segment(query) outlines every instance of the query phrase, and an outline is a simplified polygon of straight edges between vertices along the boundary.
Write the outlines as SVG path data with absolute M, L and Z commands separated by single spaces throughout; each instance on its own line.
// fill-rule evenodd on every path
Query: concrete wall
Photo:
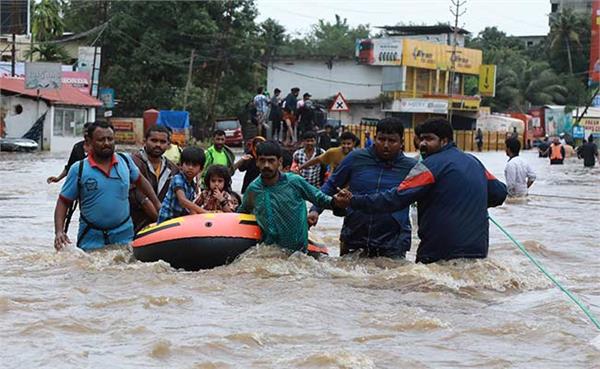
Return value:
M 326 60 L 291 60 L 289 61 L 276 61 L 268 68 L 267 83 L 267 88 L 270 94 L 276 88 L 282 89 L 282 96 L 286 97 L 292 87 L 300 87 L 300 98 L 305 91 L 311 93 L 313 100 L 331 99 L 340 91 L 347 100 L 364 100 L 377 98 L 381 94 L 382 74 L 382 67 L 359 65 L 353 60 L 333 61 L 331 70 L 326 64 Z
M 32 126 L 40 115 L 49 110 L 50 108 L 44 100 L 35 101 L 34 99 L 15 96 L 2 95 L 0 99 L 2 107 L 7 113 L 5 118 L 6 128 L 6 137 L 22 137 Z M 16 114 L 16 108 L 18 105 L 22 106 L 23 110 L 21 114 Z M 47 114 L 45 126 L 48 125 L 50 119 L 49 114 Z M 52 132 L 44 130 L 44 136 L 49 135 Z

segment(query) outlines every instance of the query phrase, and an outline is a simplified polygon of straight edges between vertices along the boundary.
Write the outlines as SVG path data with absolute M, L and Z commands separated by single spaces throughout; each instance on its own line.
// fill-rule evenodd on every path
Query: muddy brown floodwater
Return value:
M 0 368 L 420 368 L 600 368 L 600 350 L 589 343 L 600 334 L 575 305 L 568 300 L 491 224 L 489 259 L 474 261 L 457 261 L 428 265 L 382 259 L 362 260 L 338 257 L 337 239 L 342 220 L 327 213 L 314 231 L 329 244 L 332 256 L 320 262 L 303 255 L 283 256 L 275 249 L 262 247 L 252 250 L 231 265 L 200 272 L 179 272 L 163 262 L 145 264 L 135 261 L 128 249 L 115 249 L 87 254 L 72 247 L 57 254 L 53 248 L 53 210 L 60 185 L 46 185 L 45 177 L 59 173 L 68 154 L 0 154 Z M 600 169 L 584 170 L 581 162 L 571 158 L 564 166 L 553 166 L 530 151 L 522 154 L 539 174 L 528 201 L 491 209 L 490 213 L 530 250 L 561 282 L 579 296 L 595 315 L 600 316 Z M 504 153 L 485 153 L 477 155 L 494 174 L 503 178 Z M 240 174 L 235 176 L 234 189 L 241 188 Z M 407 259 L 414 260 L 417 238 Z

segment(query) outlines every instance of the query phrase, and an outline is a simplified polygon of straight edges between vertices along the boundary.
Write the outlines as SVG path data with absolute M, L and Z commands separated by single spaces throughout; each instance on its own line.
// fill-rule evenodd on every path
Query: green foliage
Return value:
M 65 49 L 59 44 L 53 43 L 43 42 L 36 45 L 30 50 L 25 53 L 25 57 L 28 59 L 32 56 L 37 56 L 38 61 L 47 62 L 54 62 L 67 63 L 71 61 L 71 57 L 70 57 Z
M 514 110 L 523 112 L 534 106 L 539 106 L 548 104 L 573 105 L 585 104 L 589 95 L 585 85 L 587 78 L 587 66 L 589 53 L 590 25 L 588 17 L 566 10 L 552 21 L 551 30 L 546 41 L 539 46 L 526 49 L 522 41 L 515 37 L 508 36 L 495 27 L 488 27 L 466 43 L 468 47 L 482 49 L 484 64 L 497 64 L 497 85 L 495 98 L 483 98 L 483 105 L 491 106 L 494 111 Z
M 282 51 L 282 55 L 307 56 L 331 56 L 354 57 L 355 43 L 356 39 L 369 37 L 370 30 L 368 25 L 360 25 L 354 28 L 347 24 L 347 19 L 342 19 L 339 15 L 335 15 L 335 22 L 330 22 L 320 19 L 312 27 L 311 31 L 304 38 L 288 39 Z
M 32 30 L 35 40 L 40 41 L 46 41 L 54 39 L 58 36 L 62 36 L 64 28 L 64 23 L 61 14 L 62 3 L 58 0 L 42 0 L 38 3 L 33 2 Z

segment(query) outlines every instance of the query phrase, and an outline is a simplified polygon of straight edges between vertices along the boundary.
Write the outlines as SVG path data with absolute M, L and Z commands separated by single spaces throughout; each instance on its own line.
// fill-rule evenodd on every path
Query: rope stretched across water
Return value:
M 545 269 L 537 259 L 530 254 L 522 244 L 518 241 L 507 231 L 490 215 L 489 217 L 490 221 L 496 225 L 500 231 L 504 233 L 507 237 L 509 239 L 516 245 L 545 276 L 549 279 L 579 307 L 589 319 L 596 327 L 600 331 L 600 323 L 597 319 L 591 312 L 573 293 L 559 283 L 554 276 L 547 271 Z

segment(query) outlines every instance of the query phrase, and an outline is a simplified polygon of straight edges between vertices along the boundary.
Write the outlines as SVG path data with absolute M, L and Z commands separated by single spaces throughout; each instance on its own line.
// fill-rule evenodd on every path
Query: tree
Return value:
M 369 37 L 370 32 L 369 25 L 360 25 L 354 28 L 347 24 L 347 19 L 343 18 L 336 14 L 334 23 L 320 19 L 317 23 L 313 25 L 311 30 L 304 38 L 289 39 L 284 50 L 287 55 L 304 56 L 313 55 L 337 57 L 354 57 L 355 43 L 356 39 Z
M 550 44 L 548 45 L 553 49 L 559 49 L 564 47 L 568 60 L 568 65 L 570 74 L 573 74 L 573 55 L 572 57 L 573 48 L 581 48 L 580 35 L 577 33 L 581 23 L 579 19 L 572 10 L 568 8 L 564 8 L 559 15 L 551 19 L 551 27 L 549 35 Z
M 63 35 L 64 25 L 61 15 L 61 9 L 62 5 L 59 0 L 42 0 L 38 3 L 33 3 L 32 32 L 36 41 L 46 41 L 50 40 Z
M 25 58 L 30 58 L 37 53 L 39 61 L 48 62 L 54 62 L 67 63 L 71 61 L 71 58 L 65 49 L 59 44 L 48 42 L 43 42 L 36 45 L 30 50 L 25 53 Z

